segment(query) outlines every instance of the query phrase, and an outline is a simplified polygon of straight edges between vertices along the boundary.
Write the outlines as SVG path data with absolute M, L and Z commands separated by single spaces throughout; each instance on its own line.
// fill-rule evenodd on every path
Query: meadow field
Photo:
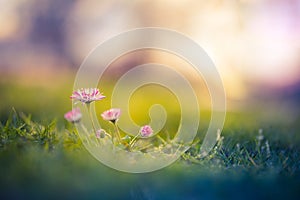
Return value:
M 65 121 L 62 116 L 71 106 L 68 96 L 72 89 L 71 85 L 64 87 L 58 87 L 49 92 L 36 88 L 29 88 L 19 85 L 2 85 L 2 105 L 8 105 L 1 107 L 1 124 L 0 128 L 1 138 L 0 154 L 1 170 L 1 199 L 54 199 L 58 198 L 71 199 L 170 199 L 297 199 L 299 195 L 300 177 L 300 154 L 299 119 L 288 125 L 263 121 L 257 112 L 228 112 L 221 139 L 207 157 L 199 158 L 199 152 L 203 128 L 199 128 L 199 140 L 173 164 L 161 170 L 144 174 L 130 174 L 114 170 L 100 163 L 87 152 L 72 125 Z M 175 116 L 167 124 L 168 128 L 176 129 L 178 121 Z M 22 98 L 17 96 L 22 93 Z
M 256 199 L 300 199 L 300 61 L 299 57 L 300 41 L 300 0 L 234 0 L 187 0 L 141 0 L 137 1 L 105 0 L 66 1 L 54 0 L 0 0 L 0 199 L 101 199 L 105 200 L 124 199 L 141 200 Z M 117 137 L 119 150 L 114 145 L 110 153 L 121 152 L 119 159 L 107 159 L 122 163 L 131 169 L 138 156 L 143 158 L 171 156 L 180 156 L 175 162 L 162 169 L 147 173 L 125 173 L 109 167 L 100 162 L 89 151 L 85 142 L 91 138 L 91 144 L 99 145 L 92 138 L 105 144 L 114 144 L 114 139 L 103 132 L 98 133 L 92 121 L 98 120 L 97 126 L 106 130 L 108 134 L 119 134 L 125 138 L 123 142 Z M 70 98 L 74 91 L 83 87 L 97 87 L 107 97 L 91 104 L 92 114 L 86 109 L 76 121 L 63 116 L 74 107 L 84 104 L 73 104 Z M 226 111 L 224 127 L 219 122 L 209 141 L 213 149 L 204 157 L 201 149 L 206 143 L 205 137 L 211 121 L 212 116 L 220 116 L 217 121 L 222 122 L 222 114 Z M 100 114 L 112 107 L 122 108 L 120 116 L 112 120 L 103 119 Z M 183 126 L 182 120 L 189 125 L 184 128 L 186 138 L 196 135 L 193 141 L 183 144 L 182 138 L 171 140 Z M 143 139 L 140 128 L 150 124 L 153 129 L 160 127 L 159 137 L 155 134 Z M 121 158 L 135 152 L 133 138 L 137 134 L 138 145 L 148 143 L 149 149 L 138 149 L 134 159 Z M 78 131 L 75 123 L 86 122 L 84 116 L 90 116 L 89 127 Z M 181 155 L 176 152 L 187 144 L 191 147 Z M 124 131 L 123 124 L 135 127 L 134 131 Z M 152 108 L 163 108 L 155 115 L 151 115 Z M 157 163 L 146 160 L 143 167 Z M 171 150 L 164 152 L 164 146 L 171 145 Z M 82 132 L 87 133 L 82 141 Z M 162 107 L 151 107 L 157 103 Z M 110 158 L 111 154 L 100 154 Z

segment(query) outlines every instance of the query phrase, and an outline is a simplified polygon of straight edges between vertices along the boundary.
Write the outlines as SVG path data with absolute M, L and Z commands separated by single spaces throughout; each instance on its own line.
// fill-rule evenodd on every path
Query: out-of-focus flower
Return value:
M 110 110 L 104 111 L 101 115 L 104 120 L 111 121 L 113 123 L 115 123 L 117 119 L 119 119 L 121 112 L 122 111 L 118 108 L 111 108 Z
M 152 136 L 153 132 L 152 128 L 150 127 L 152 126 L 146 125 L 144 126 L 142 126 L 140 130 L 140 133 L 141 137 L 148 137 Z
M 83 88 L 81 89 L 76 90 L 78 91 L 74 91 L 70 97 L 70 98 L 80 102 L 88 104 L 94 101 L 100 100 L 106 97 L 104 96 L 100 93 L 99 89 L 95 88 Z
M 74 123 L 76 123 L 80 121 L 82 117 L 82 116 L 81 112 L 79 108 L 74 108 L 76 109 L 73 109 L 65 114 L 64 117 L 67 121 Z
M 100 129 L 96 131 L 96 138 L 104 138 L 106 134 L 106 131 L 104 129 Z
M 150 125 L 144 125 L 146 126 L 142 126 L 139 131 L 139 134 L 138 134 L 130 141 L 129 146 L 130 150 L 133 147 L 136 141 L 139 136 L 142 138 L 147 138 L 153 135 L 153 131 Z

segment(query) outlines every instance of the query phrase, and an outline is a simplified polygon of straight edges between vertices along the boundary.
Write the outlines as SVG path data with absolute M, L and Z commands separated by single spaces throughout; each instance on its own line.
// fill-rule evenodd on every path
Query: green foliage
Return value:
M 19 116 L 14 109 L 5 124 L 0 124 L 0 130 L 1 136 L 0 147 L 3 151 L 3 149 L 11 148 L 11 146 L 18 148 L 23 148 L 28 145 L 38 146 L 47 150 L 52 150 L 58 142 L 58 138 L 56 130 L 56 124 L 55 120 L 51 122 L 44 125 L 36 123 L 31 120 L 31 116 L 27 116 L 22 113 Z
M 257 175 L 263 175 L 267 174 L 276 176 L 279 175 L 292 176 L 300 173 L 300 148 L 297 144 L 297 140 L 293 143 L 285 142 L 285 143 L 281 140 L 277 140 L 276 138 L 284 137 L 283 133 L 279 131 L 269 135 L 260 134 L 256 132 L 248 132 L 246 136 L 240 135 L 236 132 L 232 132 L 230 136 L 222 137 L 212 151 L 205 158 L 201 158 L 199 153 L 201 144 L 196 145 L 185 153 L 182 157 L 185 161 L 204 166 L 204 165 L 222 170 L 240 171 L 240 170 Z
M 12 111 L 8 120 L 0 125 L 0 169 L 1 173 L 0 194 L 0 199 L 79 199 L 83 198 L 96 199 L 205 199 L 218 199 L 222 198 L 235 199 L 263 199 L 267 198 L 280 199 L 284 198 L 295 199 L 299 194 L 298 187 L 300 183 L 300 147 L 296 129 L 292 127 L 276 127 L 262 128 L 257 124 L 253 123 L 251 127 L 240 128 L 244 122 L 243 118 L 233 119 L 239 126 L 232 123 L 231 127 L 226 125 L 222 136 L 212 151 L 204 158 L 200 157 L 201 140 L 193 145 L 176 163 L 162 170 L 147 174 L 129 174 L 118 172 L 102 165 L 85 150 L 71 123 L 66 123 L 63 130 L 58 129 L 55 120 L 50 122 L 37 122 L 29 116 Z M 232 118 L 233 114 L 228 117 Z

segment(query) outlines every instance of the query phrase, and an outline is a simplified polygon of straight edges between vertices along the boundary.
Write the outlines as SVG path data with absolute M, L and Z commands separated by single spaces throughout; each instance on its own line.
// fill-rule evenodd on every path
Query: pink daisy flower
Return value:
M 100 100 L 106 97 L 104 96 L 100 93 L 99 89 L 95 88 L 83 88 L 81 89 L 76 90 L 78 91 L 74 91 L 70 97 L 70 98 L 80 102 L 88 104 L 94 101 Z
M 68 112 L 64 115 L 64 118 L 68 121 L 74 123 L 76 123 L 80 121 L 82 117 L 82 115 L 79 108 L 76 108 Z
M 119 119 L 121 112 L 122 111 L 118 108 L 112 108 L 112 109 L 105 111 L 101 114 L 101 115 L 104 120 L 111 121 L 113 123 L 115 123 L 117 119 Z
M 152 126 L 146 125 L 144 126 L 142 126 L 140 130 L 140 133 L 141 137 L 148 137 L 152 136 L 153 132 L 152 128 L 150 127 Z

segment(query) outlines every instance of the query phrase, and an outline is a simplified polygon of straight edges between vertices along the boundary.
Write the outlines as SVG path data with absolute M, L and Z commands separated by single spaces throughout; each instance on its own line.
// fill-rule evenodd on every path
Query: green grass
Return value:
M 142 174 L 129 174 L 116 171 L 101 164 L 86 151 L 71 124 L 67 123 L 63 120 L 63 114 L 71 108 L 71 103 L 68 97 L 72 91 L 72 80 L 66 82 L 59 82 L 51 88 L 42 85 L 34 87 L 9 82 L 0 84 L 1 93 L 0 112 L 0 199 L 137 199 L 271 199 L 298 199 L 300 183 L 300 118 L 289 124 L 277 124 L 270 121 L 262 120 L 259 113 L 252 112 L 232 113 L 227 113 L 225 126 L 222 135 L 224 137 L 207 157 L 200 159 L 198 155 L 201 143 L 195 145 L 183 155 L 177 162 L 166 168 L 152 173 Z M 130 106 L 134 120 L 141 124 L 149 122 L 147 112 L 150 105 L 158 102 L 165 106 L 169 114 L 167 124 L 164 130 L 176 130 L 178 126 L 178 104 L 169 92 L 165 93 L 161 87 L 159 95 L 153 95 L 153 89 L 157 92 L 159 88 L 145 88 L 135 93 L 130 101 Z M 100 85 L 107 98 L 96 104 L 97 117 L 104 110 L 110 108 L 110 101 L 111 87 L 109 83 Z M 210 113 L 203 111 L 201 115 L 201 125 L 198 136 L 202 140 L 209 121 Z M 107 122 L 98 120 L 103 128 L 111 128 Z M 260 128 L 264 137 L 259 143 L 258 138 Z M 32 113 L 32 117 L 19 112 Z M 18 112 L 11 111 L 11 107 L 15 107 Z M 173 99 L 172 104 L 165 99 Z M 22 99 L 17 97 L 22 94 Z
M 299 196 L 300 176 L 300 142 L 297 127 L 273 126 L 263 126 L 257 122 L 251 121 L 248 115 L 228 114 L 222 138 L 206 158 L 199 158 L 198 154 L 201 143 L 196 144 L 189 150 L 173 165 L 155 172 L 144 174 L 129 174 L 116 171 L 103 165 L 96 160 L 87 152 L 70 124 L 65 124 L 65 129 L 56 125 L 56 121 L 31 120 L 29 116 L 12 111 L 8 119 L 0 123 L 0 171 L 1 175 L 0 188 L 0 199 L 81 199 L 85 198 L 94 199 L 264 199 L 268 198 L 277 199 L 295 199 Z M 262 129 L 263 139 L 259 140 L 259 129 Z

